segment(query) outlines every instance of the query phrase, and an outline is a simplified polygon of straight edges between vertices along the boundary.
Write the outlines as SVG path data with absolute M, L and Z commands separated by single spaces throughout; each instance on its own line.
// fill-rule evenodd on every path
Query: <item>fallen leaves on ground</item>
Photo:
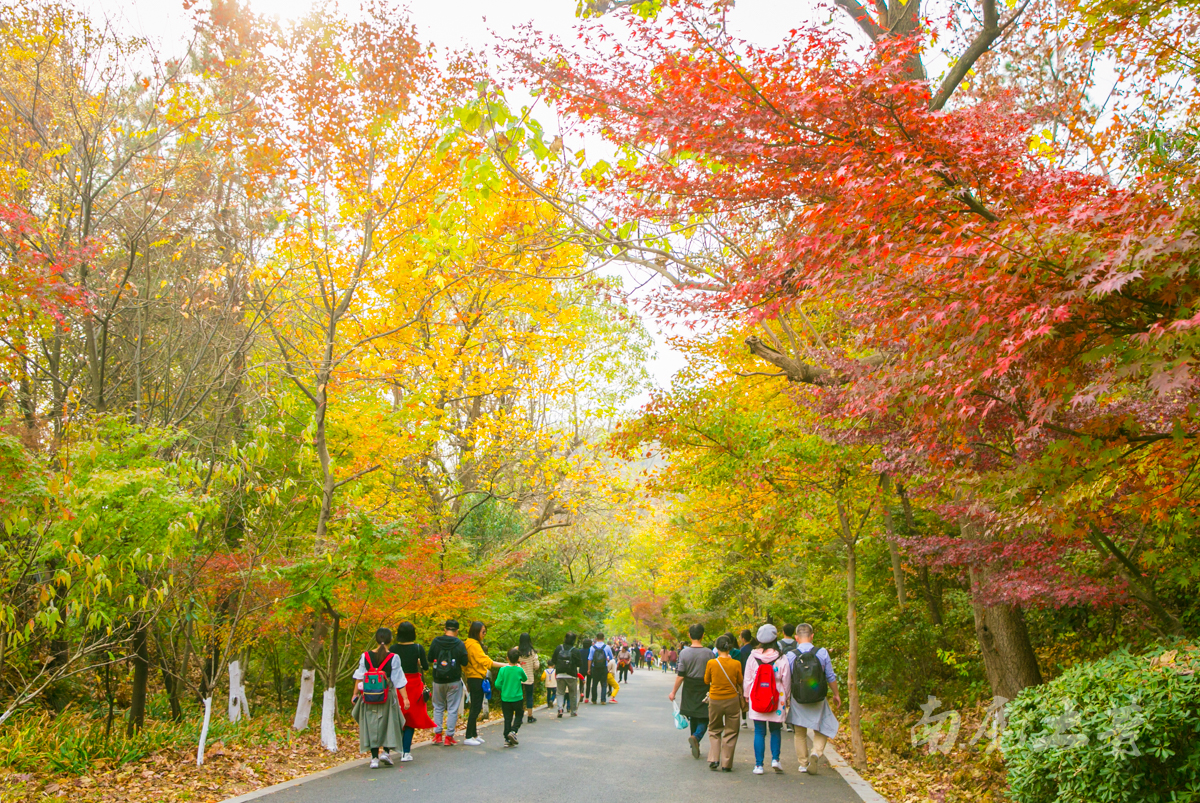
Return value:
M 864 735 L 869 766 L 860 773 L 878 793 L 891 803 L 1001 803 L 1008 801 L 1004 765 L 998 750 L 985 754 L 986 740 L 972 747 L 967 742 L 984 715 L 983 708 L 964 712 L 957 745 L 947 754 L 936 752 L 929 754 L 926 747 L 913 748 L 907 724 L 897 717 L 872 716 L 870 733 Z M 842 740 L 841 748 L 844 756 L 849 757 L 848 745 Z
M 321 746 L 319 727 L 296 735 L 281 732 L 281 741 L 269 744 L 212 741 L 207 746 L 204 766 L 196 766 L 196 745 L 181 744 L 177 750 L 165 750 L 141 760 L 109 768 L 103 760 L 96 762 L 89 773 L 83 776 L 31 773 L 0 774 L 0 800 L 4 803 L 37 803 L 57 799 L 78 803 L 214 803 L 271 785 L 284 782 L 332 767 L 365 755 L 359 752 L 357 726 L 353 719 L 338 723 L 338 752 L 331 752 Z M 417 731 L 414 742 L 419 743 L 431 740 L 432 731 Z M 465 716 L 459 719 L 459 731 L 465 729 Z M 497 719 L 498 710 L 489 719 Z M 281 728 L 288 727 L 281 719 Z

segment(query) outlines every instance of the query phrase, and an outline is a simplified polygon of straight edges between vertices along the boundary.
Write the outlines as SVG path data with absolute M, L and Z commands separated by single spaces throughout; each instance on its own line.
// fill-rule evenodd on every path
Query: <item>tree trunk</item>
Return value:
M 861 727 L 861 708 L 858 685 L 858 650 L 856 582 L 857 576 L 856 544 L 857 536 L 850 519 L 850 512 L 840 499 L 836 502 L 842 539 L 847 548 L 847 617 L 849 654 L 847 676 L 847 685 L 852 751 L 852 762 L 856 768 L 862 770 L 866 768 L 867 762 Z M 864 513 L 864 522 L 868 514 Z
M 325 688 L 323 696 L 321 733 L 321 742 L 324 747 L 331 752 L 336 752 L 338 748 L 335 724 L 336 702 L 336 691 L 333 687 Z
M 203 699 L 203 705 L 204 711 L 201 731 L 198 743 L 196 766 L 202 766 L 204 762 L 204 755 L 205 747 L 211 716 L 212 698 L 210 696 Z
M 880 476 L 880 485 L 883 497 L 881 506 L 881 510 L 888 537 L 888 543 L 892 567 L 893 579 L 897 595 L 898 605 L 903 610 L 906 606 L 906 588 L 902 560 L 895 540 L 896 536 L 889 500 L 892 484 L 890 476 L 883 472 Z
M 928 566 L 921 566 L 919 573 L 923 593 L 926 603 L 930 622 L 936 626 L 941 627 L 943 622 L 940 587 L 936 580 L 932 579 Z
M 1011 700 L 1024 688 L 1041 684 L 1043 680 L 1021 609 L 1009 604 L 985 605 L 979 599 L 979 586 L 984 575 L 981 570 L 973 568 L 970 571 L 975 627 L 988 680 L 994 694 Z
M 230 662 L 228 667 L 229 679 L 228 702 L 228 716 L 231 723 L 239 722 L 243 716 L 248 720 L 250 716 L 249 707 L 245 695 L 245 691 L 243 682 L 244 678 L 243 672 L 239 661 L 235 660 Z
M 847 616 L 849 651 L 847 678 L 847 683 L 853 762 L 856 769 L 862 770 L 866 768 L 867 762 L 861 727 L 861 709 L 858 682 L 858 646 L 856 584 L 856 548 L 852 543 L 849 547 L 847 567 Z
M 326 619 L 320 611 L 313 611 L 312 635 L 305 653 L 301 676 L 299 696 L 293 726 L 295 730 L 301 731 L 308 728 L 315 688 L 317 659 L 323 644 L 327 630 Z
M 146 627 L 139 619 L 132 641 L 133 678 L 132 683 L 131 702 L 127 727 L 127 736 L 131 736 L 142 729 L 144 725 L 148 678 L 149 656 Z
M 164 688 L 167 693 L 170 707 L 172 721 L 181 722 L 183 717 L 180 696 L 182 681 L 171 666 L 161 637 L 156 630 L 156 642 L 160 668 L 163 680 Z
M 931 581 L 930 572 L 927 565 L 921 565 L 919 572 L 923 594 L 927 607 L 930 622 L 940 628 L 943 624 L 940 587 Z M 916 536 L 916 525 L 911 503 L 902 483 L 896 483 L 896 492 L 901 501 L 907 535 L 910 539 Z

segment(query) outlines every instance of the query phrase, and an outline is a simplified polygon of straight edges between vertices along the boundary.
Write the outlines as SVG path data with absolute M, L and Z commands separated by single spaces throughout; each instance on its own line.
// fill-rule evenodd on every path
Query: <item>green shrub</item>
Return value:
M 1193 647 L 1138 656 L 1122 651 L 1101 660 L 1075 667 L 1049 683 L 1023 691 L 1007 708 L 1008 723 L 1002 741 L 1012 799 L 1021 803 L 1092 803 L 1114 801 L 1134 803 L 1183 803 L 1200 800 L 1200 678 L 1200 649 Z

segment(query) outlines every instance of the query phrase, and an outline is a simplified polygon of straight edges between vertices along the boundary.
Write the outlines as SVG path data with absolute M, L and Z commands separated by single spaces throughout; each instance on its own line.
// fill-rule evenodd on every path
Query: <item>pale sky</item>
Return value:
M 435 43 L 442 52 L 466 48 L 490 53 L 496 37 L 508 34 L 518 25 L 531 21 L 540 30 L 570 41 L 575 23 L 575 0 L 513 0 L 509 2 L 486 2 L 482 0 L 408 0 L 407 7 L 421 39 Z M 146 37 L 168 52 L 177 51 L 190 36 L 190 15 L 184 11 L 182 0 L 74 0 L 78 6 L 93 16 L 108 18 L 125 32 Z M 817 0 L 738 0 L 727 17 L 731 33 L 761 45 L 775 45 L 783 39 L 788 30 L 806 22 L 830 18 L 828 10 L 821 11 Z M 664 333 L 653 319 L 644 319 L 656 343 L 656 357 L 649 369 L 656 385 L 669 388 L 671 378 L 687 361 L 666 343 Z M 302 17 L 322 0 L 250 0 L 248 5 L 259 13 L 285 19 Z M 342 0 L 335 4 L 351 17 L 362 4 L 362 0 Z M 645 393 L 630 405 L 637 408 L 649 399 Z M 624 278 L 628 287 L 634 279 Z

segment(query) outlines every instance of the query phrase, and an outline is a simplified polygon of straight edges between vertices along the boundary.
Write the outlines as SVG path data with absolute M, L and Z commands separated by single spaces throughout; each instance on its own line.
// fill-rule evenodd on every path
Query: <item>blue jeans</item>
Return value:
M 414 729 L 406 726 L 402 731 L 402 752 L 410 754 L 414 735 Z
M 763 766 L 764 760 L 766 731 L 769 725 L 771 745 L 772 759 L 778 761 L 780 757 L 781 745 L 781 736 L 782 722 L 766 722 L 754 719 L 754 737 L 753 742 L 756 766 Z
M 701 719 L 697 718 L 689 718 L 690 732 L 698 741 L 702 741 L 708 727 L 708 718 Z

